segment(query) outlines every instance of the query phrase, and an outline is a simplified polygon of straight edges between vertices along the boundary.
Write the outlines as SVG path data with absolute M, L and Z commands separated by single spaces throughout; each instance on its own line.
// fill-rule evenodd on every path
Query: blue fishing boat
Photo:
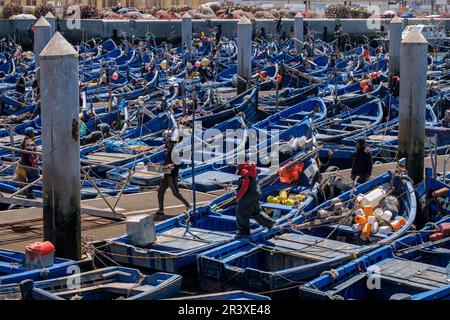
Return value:
M 34 282 L 31 288 L 31 294 L 23 294 L 33 300 L 41 299 L 33 292 L 46 292 L 45 300 L 149 300 L 153 300 L 169 298 L 179 293 L 181 289 L 182 278 L 180 275 L 158 272 L 151 275 L 144 275 L 139 270 L 122 267 L 109 267 L 80 273 L 76 284 L 73 283 L 73 275 L 41 281 Z
M 316 136 L 317 140 L 324 142 L 332 142 L 337 141 L 349 136 L 355 135 L 363 131 L 371 128 L 379 124 L 383 119 L 383 110 L 381 100 L 377 99 L 374 99 L 358 107 L 341 113 L 323 121 L 322 123 L 317 123 L 315 126 L 318 132 Z
M 133 245 L 128 237 L 124 236 L 99 242 L 97 245 L 100 255 L 106 255 L 118 263 L 148 269 L 179 273 L 186 273 L 195 269 L 195 263 L 197 254 L 232 241 L 235 237 L 236 227 L 234 193 L 228 193 L 212 201 L 209 205 L 200 207 L 195 212 L 191 212 L 187 215 L 183 214 L 166 220 L 155 225 L 156 241 L 144 247 Z M 316 179 L 315 171 L 316 165 L 312 154 L 303 158 L 299 157 L 298 164 L 303 164 L 304 169 L 296 182 L 291 185 L 283 183 L 278 178 L 277 173 L 261 181 L 262 195 L 262 200 L 275 195 L 281 189 L 287 189 L 291 195 L 302 195 L 301 200 L 292 204 L 275 204 L 263 201 L 261 208 L 275 220 L 279 223 L 285 222 L 299 210 L 310 210 L 315 206 L 319 183 Z M 251 222 L 251 239 L 258 239 L 264 232 L 264 228 L 254 222 Z
M 204 290 L 214 290 L 239 289 L 255 292 L 267 292 L 267 295 L 298 296 L 298 284 L 318 276 L 321 272 L 337 267 L 350 260 L 374 250 L 402 236 L 415 220 L 417 207 L 416 198 L 413 186 L 407 177 L 388 172 L 343 194 L 336 198 L 325 202 L 311 210 L 298 211 L 283 226 L 284 232 L 269 231 L 256 241 L 252 239 L 240 239 L 199 254 L 197 262 L 199 283 Z M 392 183 L 396 184 L 398 200 L 402 207 L 397 216 L 405 219 L 403 225 L 390 233 L 378 233 L 365 237 L 354 231 L 352 224 L 352 209 L 356 195 L 367 194 L 381 187 L 387 187 Z M 349 211 L 342 213 L 343 204 L 348 205 Z M 333 209 L 338 202 L 340 209 Z
M 226 150 L 215 155 L 213 153 L 210 157 L 214 160 L 217 157 L 227 158 L 227 153 L 232 153 L 235 151 L 234 146 L 241 146 L 243 142 L 243 137 L 245 137 L 248 128 L 243 117 L 239 115 L 216 125 L 210 130 L 205 130 L 195 134 L 195 159 L 203 159 L 203 151 L 206 143 L 213 142 L 217 139 L 222 138 L 221 150 Z M 150 166 L 156 166 L 164 161 L 167 150 L 162 150 L 139 159 L 135 159 L 121 166 L 125 169 L 133 170 L 134 172 L 128 181 L 133 184 L 146 186 L 157 185 L 162 177 L 162 173 L 154 170 L 150 170 Z M 106 174 L 108 179 L 116 181 L 121 181 L 126 179 L 129 173 L 127 170 L 117 169 L 110 169 Z M 190 155 L 191 138 L 188 136 L 178 145 L 181 150 L 187 149 Z M 243 133 L 242 137 L 238 136 L 228 137 L 227 132 L 231 130 L 239 130 Z M 227 142 L 233 146 L 232 150 L 227 150 Z M 185 159 L 182 156 L 182 160 L 186 160 L 189 164 L 191 159 Z M 162 135 L 156 139 L 162 142 Z
M 241 113 L 244 115 L 246 120 L 250 122 L 256 122 L 257 118 L 258 94 L 259 87 L 257 86 L 239 95 L 230 101 L 224 106 L 218 106 L 208 111 L 208 115 L 204 116 L 197 117 L 196 121 L 200 122 L 204 128 L 210 128 L 217 124 L 229 119 Z
M 308 143 L 311 144 L 314 139 L 311 127 L 311 120 L 307 117 L 324 117 L 326 112 L 323 108 L 325 107 L 321 100 L 316 100 L 299 110 L 290 108 L 278 114 L 273 115 L 253 125 L 249 129 L 257 129 L 259 136 L 258 144 L 254 148 L 246 153 L 248 158 L 257 163 L 258 177 L 261 179 L 271 175 L 275 168 L 269 156 L 273 153 L 276 146 L 271 146 L 272 141 L 278 140 L 278 144 L 287 147 L 278 149 L 278 162 L 283 166 L 292 158 L 296 157 L 298 153 L 305 152 Z M 226 187 L 230 187 L 237 184 L 240 176 L 236 173 L 239 160 L 239 151 L 227 157 L 223 158 L 218 157 L 208 162 L 196 166 L 195 173 L 195 182 L 196 190 L 206 192 Z M 180 183 L 189 187 L 192 187 L 192 169 L 188 168 L 180 171 Z
M 442 224 L 450 222 L 450 216 L 447 216 L 433 226 L 428 226 L 419 231 L 396 240 L 391 245 L 387 245 L 336 269 L 328 272 L 300 287 L 300 294 L 302 298 L 307 299 L 333 300 L 338 299 L 365 300 L 427 300 L 450 299 L 450 286 L 446 269 L 450 258 L 450 236 L 437 240 L 430 240 L 434 226 L 438 227 Z
M 53 265 L 41 268 L 29 269 L 25 264 L 25 254 L 20 252 L 5 250 L 0 250 L 0 284 L 6 284 L 17 283 L 23 280 L 29 279 L 32 280 L 37 281 L 45 279 L 58 277 L 67 275 L 72 266 L 76 265 L 76 261 L 59 258 L 54 258 Z

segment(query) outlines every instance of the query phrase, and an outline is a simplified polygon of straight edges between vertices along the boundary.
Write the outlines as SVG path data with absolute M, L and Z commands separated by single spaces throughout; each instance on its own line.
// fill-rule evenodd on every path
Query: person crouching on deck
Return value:
M 156 215 L 164 215 L 164 198 L 166 190 L 170 187 L 174 196 L 184 204 L 186 208 L 186 211 L 189 211 L 191 207 L 188 201 L 184 198 L 179 189 L 178 184 L 179 165 L 174 163 L 172 157 L 172 152 L 174 148 L 175 144 L 171 136 L 165 138 L 165 144 L 167 149 L 167 153 L 165 158 L 164 165 L 167 170 L 161 179 L 160 184 L 157 195 L 158 197 L 159 209 L 156 213 Z
M 254 219 L 257 222 L 270 230 L 274 227 L 275 222 L 261 210 L 260 203 L 260 199 L 262 195 L 257 176 L 256 164 L 249 161 L 244 162 L 246 163 L 239 164 L 237 170 L 240 174 L 240 178 L 238 188 L 237 188 L 235 197 L 237 202 L 236 211 L 237 236 L 246 236 L 250 235 L 250 218 Z

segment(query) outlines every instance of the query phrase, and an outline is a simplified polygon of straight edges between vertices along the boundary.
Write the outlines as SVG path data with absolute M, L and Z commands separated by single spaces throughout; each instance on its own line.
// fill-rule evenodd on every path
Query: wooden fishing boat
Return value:
M 267 233 L 257 241 L 253 240 L 241 239 L 212 249 L 199 254 L 197 262 L 199 282 L 202 288 L 209 290 L 241 289 L 256 292 L 273 292 L 273 296 L 298 295 L 298 283 L 316 277 L 323 271 L 337 267 L 354 258 L 365 254 L 393 241 L 403 235 L 410 227 L 415 220 L 417 205 L 413 185 L 406 176 L 398 176 L 391 171 L 340 195 L 336 200 L 329 200 L 310 211 L 300 211 L 288 222 L 283 225 L 285 232 L 273 231 Z M 386 234 L 374 234 L 364 239 L 360 238 L 353 230 L 351 226 L 351 214 L 345 214 L 338 218 L 332 215 L 323 217 L 323 209 L 332 208 L 332 203 L 344 203 L 348 205 L 351 213 L 355 195 L 367 193 L 380 186 L 388 186 L 392 181 L 396 181 L 398 197 L 402 207 L 398 214 L 406 220 L 404 225 L 397 230 Z
M 96 244 L 99 249 L 98 254 L 106 255 L 118 263 L 134 266 L 141 268 L 178 273 L 190 272 L 195 269 L 195 263 L 197 254 L 232 241 L 235 237 L 236 226 L 234 193 L 228 193 L 212 201 L 209 205 L 197 208 L 196 212 L 191 212 L 187 215 L 182 214 L 154 225 L 157 238 L 155 242 L 143 247 L 133 245 L 126 235 L 121 237 L 102 241 Z M 291 185 L 282 183 L 278 178 L 278 173 L 261 181 L 262 191 L 262 199 L 266 199 L 270 196 L 277 194 L 280 189 L 287 189 L 291 195 L 302 195 L 302 200 L 296 206 L 263 202 L 260 207 L 279 223 L 287 221 L 299 208 L 308 210 L 314 207 L 319 186 L 315 172 L 316 165 L 312 153 L 299 158 L 294 164 L 303 164 L 304 168 L 296 184 Z M 250 239 L 257 239 L 263 234 L 264 228 L 252 221 Z
M 169 298 L 179 293 L 181 289 L 182 278 L 180 275 L 158 272 L 151 275 L 144 275 L 139 270 L 122 267 L 109 267 L 86 272 L 79 273 L 79 284 L 74 285 L 71 281 L 73 276 L 68 276 L 41 281 L 34 282 L 33 286 L 30 288 L 33 292 L 30 294 L 25 293 L 24 295 L 34 300 L 41 299 L 35 295 L 34 291 L 45 292 L 48 294 L 44 299 L 57 300 L 145 300 L 153 300 Z
M 324 102 L 321 98 L 312 98 L 307 100 L 293 105 L 279 112 L 274 114 L 263 120 L 254 125 L 260 129 L 264 129 L 266 125 L 268 128 L 273 126 L 274 122 L 279 129 L 284 129 L 287 127 L 292 126 L 301 121 L 307 117 L 310 117 L 313 124 L 322 122 L 325 118 L 327 114 L 327 108 Z
M 378 125 L 383 119 L 383 112 L 381 100 L 377 99 L 372 100 L 356 108 L 344 112 L 325 120 L 321 123 L 315 125 L 317 132 L 316 137 L 318 141 L 325 142 L 331 142 L 340 140 L 346 137 L 354 135 Z
M 176 121 L 171 113 L 166 111 L 159 114 L 152 119 L 148 115 L 136 116 L 131 115 L 130 118 L 141 124 L 135 127 L 129 127 L 127 131 L 122 129 L 123 133 L 115 137 L 107 138 L 97 143 L 86 146 L 80 150 L 81 159 L 88 160 L 93 163 L 98 163 L 100 166 L 91 165 L 91 169 L 100 174 L 105 173 L 108 169 L 100 165 L 102 164 L 120 166 L 129 162 L 140 158 L 151 153 L 155 153 L 160 151 L 160 147 L 164 145 L 162 134 L 163 130 L 167 129 L 171 129 L 177 126 Z
M 282 166 L 295 157 L 308 149 L 308 144 L 313 144 L 314 138 L 311 127 L 311 122 L 309 118 L 301 120 L 302 117 L 314 115 L 314 108 L 309 112 L 302 111 L 289 114 L 289 108 L 285 110 L 286 112 L 274 115 L 254 125 L 249 129 L 257 129 L 258 137 L 257 145 L 246 151 L 242 149 L 245 153 L 247 157 L 257 164 L 258 176 L 261 179 L 271 175 L 280 162 Z M 195 171 L 195 186 L 196 190 L 207 192 L 218 189 L 231 187 L 238 183 L 239 176 L 236 172 L 239 161 L 239 153 L 242 151 L 237 150 L 227 157 L 216 157 L 205 163 L 196 166 Z M 192 189 L 192 169 L 188 168 L 180 171 L 180 183 Z M 273 152 L 278 152 L 278 161 L 275 165 L 271 159 Z M 273 144 L 285 145 L 286 148 L 276 151 L 277 146 Z M 325 106 L 318 101 L 316 107 L 319 109 Z M 299 140 L 303 141 L 302 146 L 298 146 Z M 320 114 L 320 111 L 315 114 Z
M 259 88 L 257 86 L 253 88 L 246 91 L 230 101 L 224 106 L 219 106 L 211 110 L 208 110 L 209 115 L 197 117 L 196 120 L 200 122 L 204 128 L 210 128 L 217 124 L 229 119 L 241 113 L 244 115 L 246 120 L 250 122 L 256 122 L 257 118 L 258 92 Z M 237 101 L 243 101 L 237 104 L 236 103 Z
M 319 94 L 319 85 L 312 85 L 303 88 L 299 88 L 295 89 L 291 88 L 287 88 L 279 92 L 278 103 L 278 110 L 282 110 L 290 107 L 294 105 L 315 97 Z M 277 104 L 276 99 L 276 95 L 271 91 L 272 94 L 268 96 L 260 96 L 265 92 L 260 92 L 259 103 L 258 110 L 268 113 L 272 113 L 276 112 L 276 106 Z
M 25 253 L 1 249 L 0 252 L 0 284 L 6 284 L 17 283 L 23 280 L 29 279 L 35 281 L 68 275 L 67 270 L 76 264 L 76 261 L 59 258 L 54 258 L 53 265 L 42 268 L 32 269 L 28 269 L 25 265 Z
M 216 157 L 227 158 L 227 153 L 233 153 L 236 149 L 227 150 L 227 143 L 240 148 L 243 143 L 243 138 L 247 136 L 247 126 L 242 116 L 238 116 L 218 124 L 208 130 L 204 130 L 195 134 L 195 158 L 197 162 L 205 163 L 205 160 L 202 151 L 207 147 L 209 143 L 213 142 L 220 138 L 223 144 L 221 150 L 226 152 L 213 155 L 209 158 L 212 162 Z M 163 150 L 156 153 L 131 161 L 121 166 L 125 169 L 129 169 L 134 171 L 129 181 L 133 184 L 148 186 L 158 184 L 162 176 L 162 172 L 151 170 L 150 166 L 156 166 L 164 161 L 167 150 Z M 128 175 L 128 170 L 113 169 L 106 172 L 108 179 L 119 181 L 126 179 Z M 186 163 L 190 163 L 190 158 L 191 142 L 191 137 L 189 136 L 179 144 L 180 150 L 186 148 L 187 152 L 182 156 L 182 160 Z M 232 137 L 227 137 L 227 132 L 231 130 L 238 130 L 242 131 L 242 136 L 236 135 Z M 199 161 L 197 159 L 203 160 Z
M 355 150 L 355 141 L 360 138 L 365 138 L 366 144 L 370 149 L 374 161 L 387 162 L 395 161 L 396 148 L 394 148 L 398 143 L 398 106 L 397 101 L 394 97 L 386 96 L 383 100 L 384 108 L 388 114 L 388 121 L 379 124 L 373 127 L 342 139 L 338 144 L 325 144 L 319 154 L 319 158 L 323 166 L 321 167 L 324 169 L 332 167 L 342 169 L 346 169 L 351 168 L 353 158 L 353 154 Z M 426 105 L 426 126 L 433 126 L 437 125 L 437 118 L 430 105 Z M 439 136 L 438 141 L 438 152 L 443 152 L 444 146 L 448 138 Z
M 450 236 L 437 240 L 431 240 L 430 236 L 434 227 L 439 227 L 442 223 L 450 223 L 450 216 L 446 216 L 434 226 L 428 226 L 418 232 L 406 236 L 394 241 L 391 245 L 387 245 L 336 269 L 326 273 L 300 287 L 300 296 L 305 299 L 333 300 L 338 299 L 365 300 L 434 300 L 443 299 L 448 300 L 450 296 L 450 285 L 447 280 L 448 275 L 446 269 L 450 256 Z M 373 286 L 367 286 L 368 282 Z

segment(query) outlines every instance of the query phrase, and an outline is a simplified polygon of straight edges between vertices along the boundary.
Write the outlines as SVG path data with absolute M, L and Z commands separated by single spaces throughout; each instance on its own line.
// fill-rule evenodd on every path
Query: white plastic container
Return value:
M 363 207 L 367 205 L 374 207 L 378 206 L 381 200 L 386 196 L 386 192 L 384 189 L 380 188 L 376 188 L 364 196 L 360 203 L 361 206 Z
M 304 136 L 301 137 L 296 139 L 296 150 L 297 150 L 301 149 L 300 150 L 304 149 L 307 141 L 307 138 Z
M 360 224 L 356 223 L 352 225 L 352 228 L 353 232 L 357 233 L 362 231 L 362 226 Z
M 387 234 L 391 232 L 392 232 L 392 230 L 390 226 L 382 226 L 378 228 L 378 232 L 383 234 Z
M 367 223 L 370 223 L 368 224 L 373 225 L 376 221 L 376 220 L 375 216 L 371 215 L 367 217 Z
M 334 205 L 339 202 L 341 202 L 341 200 L 340 199 L 336 197 L 337 198 L 333 198 L 331 201 L 332 205 Z
M 374 215 L 377 221 L 381 221 L 383 216 L 384 212 L 381 208 L 377 208 L 376 210 L 375 208 Z
M 322 209 L 318 211 L 318 217 L 322 219 L 328 217 L 329 214 L 327 210 Z
M 378 232 L 379 228 L 379 224 L 376 220 L 371 226 L 371 234 L 376 234 Z
M 386 210 L 383 212 L 382 219 L 383 220 L 387 222 L 390 222 L 392 218 L 393 213 L 391 211 L 387 210 Z
M 131 244 L 139 246 L 145 246 L 152 243 L 156 240 L 156 234 L 154 224 L 154 219 L 153 215 L 138 215 L 140 216 L 129 217 L 126 223 L 126 230 L 128 239 Z
M 342 202 L 338 202 L 334 204 L 334 208 L 337 210 L 341 210 L 344 206 Z
M 364 197 L 364 196 L 363 194 L 359 194 L 356 198 L 356 204 L 357 204 L 359 205 Z

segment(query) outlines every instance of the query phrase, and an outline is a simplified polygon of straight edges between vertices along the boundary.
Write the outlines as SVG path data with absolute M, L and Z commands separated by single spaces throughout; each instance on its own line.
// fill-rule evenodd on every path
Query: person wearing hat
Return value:
M 174 197 L 181 201 L 185 206 L 187 212 L 191 207 L 189 203 L 183 196 L 179 190 L 178 185 L 178 177 L 180 165 L 175 163 L 172 158 L 172 154 L 175 146 L 175 141 L 172 140 L 172 136 L 173 135 L 169 134 L 164 137 L 165 143 L 167 150 L 166 156 L 164 162 L 164 166 L 167 170 L 161 179 L 157 195 L 158 199 L 159 209 L 156 213 L 156 215 L 164 215 L 164 201 L 165 193 L 169 187 L 172 191 Z
M 357 183 L 363 183 L 369 180 L 372 173 L 372 169 L 373 163 L 371 152 L 369 148 L 365 144 L 365 138 L 359 138 L 356 142 L 356 150 L 353 154 L 353 160 L 351 172 L 351 179 L 354 180 L 358 177 Z
M 20 163 L 16 170 L 16 180 L 23 182 L 31 183 L 39 178 L 38 165 L 38 156 L 34 154 L 25 153 L 21 153 Z M 21 143 L 20 149 L 25 150 L 32 151 L 36 152 L 35 138 L 36 130 L 32 127 L 27 127 L 25 130 L 25 134 L 24 138 Z M 25 191 L 25 195 L 29 198 L 33 198 L 30 188 Z

